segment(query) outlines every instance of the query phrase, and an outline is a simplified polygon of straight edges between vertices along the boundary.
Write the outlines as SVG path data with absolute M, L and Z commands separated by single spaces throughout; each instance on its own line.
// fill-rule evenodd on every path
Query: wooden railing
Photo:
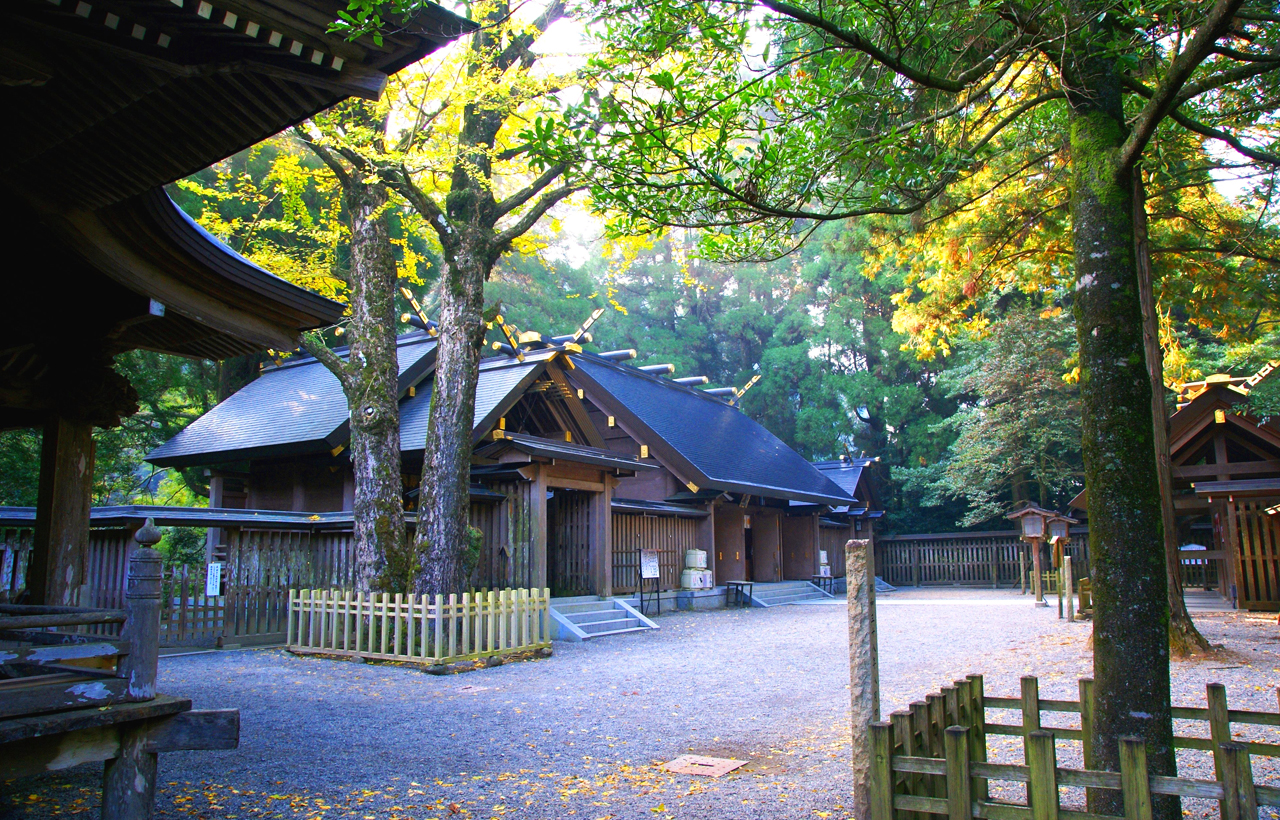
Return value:
M 1154 793 L 1221 801 L 1222 817 L 1235 820 L 1255 819 L 1259 805 L 1280 807 L 1280 788 L 1254 784 L 1250 756 L 1280 757 L 1280 744 L 1232 739 L 1233 725 L 1280 726 L 1280 713 L 1229 710 L 1223 685 L 1207 685 L 1207 708 L 1173 707 L 1174 720 L 1203 722 L 1207 735 L 1176 735 L 1174 748 L 1205 750 L 1213 754 L 1216 780 L 1150 775 L 1144 745 L 1137 739 L 1120 740 L 1121 772 L 1098 771 L 1092 747 L 1093 680 L 1080 680 L 1080 701 L 1040 700 L 1036 677 L 1022 677 L 1021 698 L 985 697 L 982 676 L 972 675 L 869 727 L 872 756 L 869 788 L 872 820 L 914 819 L 924 814 L 940 814 L 956 820 L 978 817 L 1014 820 L 1046 820 L 1064 815 L 1081 820 L 1109 820 L 1112 816 L 1061 806 L 1061 785 L 1122 792 L 1126 819 L 1146 820 L 1152 816 L 1151 797 Z M 1022 736 L 1025 764 L 988 763 L 987 739 L 993 735 Z M 988 783 L 994 780 L 1026 784 L 1026 803 L 992 800 Z M 1084 769 L 1058 768 L 1056 740 L 1080 742 Z M 1079 727 L 1041 725 L 1043 713 L 1079 714 Z M 987 710 L 1009 710 L 1021 714 L 1021 723 L 988 722 Z
M 551 646 L 549 602 L 550 589 L 513 589 L 433 597 L 384 593 L 365 593 L 335 590 L 290 590 L 287 645 L 293 652 L 338 655 L 436 665 L 540 649 Z
M 966 533 L 919 534 L 877 537 L 877 574 L 889 583 L 898 586 L 962 585 L 997 587 L 1017 587 L 1033 563 L 1017 531 L 986 531 Z M 1077 574 L 1082 578 L 1088 576 L 1087 533 L 1074 531 L 1064 552 L 1072 557 Z

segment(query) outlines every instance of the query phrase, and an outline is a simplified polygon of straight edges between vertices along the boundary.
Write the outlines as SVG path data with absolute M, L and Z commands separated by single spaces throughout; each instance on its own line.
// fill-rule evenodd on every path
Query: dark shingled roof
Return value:
M 616 413 L 666 443 L 684 463 L 674 471 L 694 473 L 683 477 L 699 486 L 768 497 L 827 504 L 846 505 L 853 501 L 852 497 L 757 422 L 726 403 L 701 391 L 590 355 L 579 354 L 572 357 L 577 367 L 569 376 L 599 387 L 607 396 L 598 397 L 602 400 L 614 399 Z
M 348 419 L 347 403 L 336 377 L 320 362 L 308 356 L 264 371 L 261 376 L 216 406 L 174 437 L 148 454 L 147 460 L 158 466 L 177 466 L 218 463 L 271 454 L 278 455 L 326 450 L 346 442 L 344 427 Z M 400 337 L 398 345 L 399 367 L 402 374 L 429 354 L 435 348 L 435 341 L 420 332 Z
M 667 517 L 675 517 L 698 518 L 709 516 L 710 512 L 682 504 L 658 502 L 643 500 L 614 497 L 611 501 L 611 508 L 614 512 L 639 513 Z
M 473 417 L 473 429 L 482 432 L 493 424 L 487 419 L 518 388 L 522 389 L 536 379 L 553 353 L 526 356 L 524 363 L 517 362 L 514 358 L 496 357 L 482 360 L 477 384 L 475 409 Z M 425 383 L 415 396 L 401 403 L 400 439 L 402 452 L 424 451 L 428 423 L 431 389 L 430 383 Z
M 815 467 L 839 486 L 857 501 L 855 494 L 864 468 L 870 460 L 858 459 L 851 462 L 843 461 L 813 462 Z

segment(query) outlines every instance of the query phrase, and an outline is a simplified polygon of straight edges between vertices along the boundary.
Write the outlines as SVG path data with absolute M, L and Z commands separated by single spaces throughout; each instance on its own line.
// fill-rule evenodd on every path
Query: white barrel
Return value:
M 707 552 L 703 550 L 693 549 L 688 549 L 685 555 L 685 567 L 688 569 L 706 569 L 707 565 Z
M 712 585 L 712 574 L 710 571 L 689 568 L 682 571 L 681 584 L 682 588 L 687 589 L 710 589 Z

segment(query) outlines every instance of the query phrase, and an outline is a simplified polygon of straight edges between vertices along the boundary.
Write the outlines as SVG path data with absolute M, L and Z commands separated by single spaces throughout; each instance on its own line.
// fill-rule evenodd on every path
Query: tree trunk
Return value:
M 1169 441 L 1169 420 L 1164 398 L 1163 357 L 1159 337 L 1159 324 L 1155 305 L 1153 276 L 1145 204 L 1145 192 L 1140 169 L 1134 169 L 1134 223 L 1136 263 L 1143 316 L 1143 332 L 1148 373 L 1151 384 L 1151 408 L 1156 462 L 1160 493 L 1170 619 L 1169 639 L 1171 656 L 1184 657 L 1209 650 L 1209 643 L 1198 631 L 1186 608 L 1180 574 L 1180 564 Z
M 454 249 L 446 249 L 446 262 L 442 273 L 439 338 L 423 464 L 416 552 L 422 562 L 416 585 L 417 592 L 429 595 L 458 592 L 465 580 L 464 552 L 470 543 L 469 491 L 475 394 L 485 330 L 483 315 L 483 287 L 490 265 L 487 254 L 475 247 L 484 241 L 474 236 L 460 240 Z
M 413 571 L 405 533 L 399 426 L 395 298 L 397 270 L 383 212 L 389 199 L 385 187 L 353 181 L 344 190 L 351 226 L 350 305 L 348 379 L 343 383 L 350 414 L 350 445 L 355 487 L 353 507 L 356 587 L 363 592 L 375 587 L 390 591 L 407 591 Z
M 1091 57 L 1086 43 L 1069 92 L 1075 275 L 1074 307 L 1080 349 L 1083 462 L 1089 501 L 1089 541 L 1095 611 L 1094 636 L 1095 711 L 1093 733 L 1094 754 L 1101 768 L 1119 771 L 1118 737 L 1135 735 L 1145 741 L 1152 774 L 1175 775 L 1169 675 L 1168 604 L 1160 498 L 1154 453 L 1150 382 L 1144 372 L 1142 312 L 1134 253 L 1133 201 L 1131 179 L 1117 175 L 1115 157 L 1126 136 L 1118 79 L 1119 68 L 1110 57 Z M 1096 790 L 1089 811 L 1124 814 L 1119 793 Z M 1181 815 L 1177 799 L 1155 797 L 1153 817 L 1174 820 Z M 1082 36 L 1096 43 L 1114 33 L 1101 22 Z

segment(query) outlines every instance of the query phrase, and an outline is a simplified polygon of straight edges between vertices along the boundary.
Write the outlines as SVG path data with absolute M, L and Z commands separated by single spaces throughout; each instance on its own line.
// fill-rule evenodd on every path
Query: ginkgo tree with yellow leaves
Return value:
M 340 109 L 314 119 L 306 129 L 307 142 L 349 168 L 365 186 L 391 196 L 391 202 L 412 211 L 440 254 L 439 276 L 427 304 L 438 327 L 438 341 L 411 574 L 416 591 L 428 594 L 457 592 L 467 575 L 469 547 L 476 539 L 468 523 L 472 424 L 480 357 L 490 316 L 485 315 L 484 284 L 501 256 L 532 242 L 528 234 L 552 208 L 579 190 L 570 162 L 540 163 L 530 154 L 528 134 L 561 128 L 559 94 L 582 92 L 587 80 L 571 68 L 566 71 L 538 53 L 535 43 L 567 13 L 563 1 L 529 8 L 498 0 L 468 4 L 468 17 L 480 26 L 475 33 L 393 77 L 381 100 L 353 119 Z

